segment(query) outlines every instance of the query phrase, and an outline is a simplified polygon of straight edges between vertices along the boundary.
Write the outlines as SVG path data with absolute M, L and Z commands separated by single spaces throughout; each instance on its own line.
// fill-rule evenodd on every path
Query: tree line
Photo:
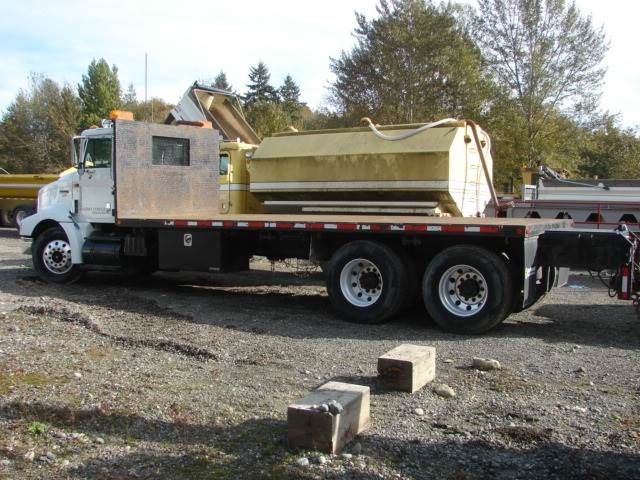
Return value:
M 271 85 L 271 75 L 268 68 L 264 62 L 261 61 L 256 65 L 249 68 L 247 89 L 244 95 L 238 94 L 228 81 L 225 72 L 221 71 L 212 81 L 200 80 L 201 85 L 214 87 L 234 93 L 240 98 L 243 111 L 248 122 L 254 129 L 259 136 L 263 138 L 276 132 L 285 130 L 289 126 L 303 128 L 304 118 L 308 118 L 312 113 L 305 103 L 300 100 L 300 88 L 290 74 L 286 75 L 281 86 L 276 88 Z
M 268 67 L 262 62 L 250 68 L 245 92 L 237 93 L 247 120 L 262 138 L 291 126 L 301 129 L 357 126 L 364 115 L 381 124 L 422 123 L 445 117 L 468 118 L 478 121 L 493 139 L 494 175 L 497 189 L 507 191 L 520 181 L 520 168 L 547 165 L 576 177 L 625 178 L 640 176 L 640 137 L 635 129 L 621 127 L 619 117 L 600 108 L 608 42 L 603 28 L 581 13 L 572 0 L 477 0 L 477 8 L 464 4 L 426 0 L 380 0 L 374 19 L 356 13 L 355 46 L 329 59 L 333 77 L 325 104 L 314 111 L 301 101 L 300 88 L 289 74 L 278 88 L 272 85 Z M 113 107 L 132 110 L 137 120 L 162 121 L 172 106 L 158 98 L 140 102 L 132 85 L 122 93 L 116 67 L 101 59 L 92 61 L 77 87 L 61 85 L 43 76 L 33 75 L 28 89 L 20 91 L 0 120 L 0 166 L 10 171 L 55 171 L 67 166 L 68 138 L 80 129 L 99 122 Z M 200 80 L 202 84 L 234 92 L 223 70 L 211 80 Z
M 107 118 L 110 111 L 121 108 L 132 111 L 137 119 L 148 121 L 162 121 L 172 106 L 157 97 L 146 101 L 138 101 L 132 84 L 123 94 L 116 65 L 110 67 L 104 59 L 92 61 L 76 88 L 68 84 L 61 85 L 42 74 L 31 74 L 28 88 L 19 91 L 0 120 L 0 167 L 12 173 L 57 173 L 69 167 L 70 138 L 91 125 L 100 126 L 102 119 Z

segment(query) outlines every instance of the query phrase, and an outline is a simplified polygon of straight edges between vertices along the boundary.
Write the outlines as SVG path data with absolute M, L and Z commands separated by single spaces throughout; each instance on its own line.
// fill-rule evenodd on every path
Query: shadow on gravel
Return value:
M 19 234 L 15 228 L 0 228 L 0 238 L 19 238 Z
M 32 298 L 51 297 L 67 302 L 75 302 L 91 307 L 98 306 L 107 309 L 139 314 L 148 314 L 201 324 L 243 331 L 253 334 L 282 336 L 292 338 L 339 338 L 428 341 L 460 338 L 437 329 L 426 320 L 421 312 L 412 312 L 391 323 L 365 326 L 346 322 L 335 315 L 328 299 L 316 289 L 302 292 L 293 288 L 297 286 L 316 287 L 323 283 L 319 278 L 301 278 L 289 273 L 260 271 L 223 275 L 210 275 L 160 274 L 134 280 L 117 274 L 93 274 L 73 285 L 46 284 L 33 275 L 25 275 L 25 269 L 8 269 L 0 272 L 0 288 L 8 293 Z M 7 272 L 12 272 L 15 278 L 8 278 Z
M 371 456 L 380 460 L 395 460 L 396 465 L 401 464 L 407 466 L 402 469 L 403 477 L 415 479 L 437 478 L 450 479 L 563 479 L 616 480 L 636 478 L 640 462 L 640 455 L 575 448 L 552 441 L 530 442 L 513 442 L 510 447 L 499 446 L 488 442 L 475 440 L 446 440 L 436 443 L 423 443 L 418 440 L 408 442 L 397 439 L 373 435 L 366 437 L 362 451 L 369 452 L 368 445 L 379 445 Z
M 293 463 L 297 455 L 286 447 L 286 422 L 261 417 L 234 425 L 202 425 L 145 418 L 135 415 L 58 407 L 41 403 L 13 402 L 0 406 L 0 419 L 47 422 L 55 428 L 106 437 L 111 454 L 92 454 L 94 447 L 89 445 L 84 448 L 83 457 L 96 455 L 68 472 L 71 478 L 215 479 L 236 478 L 317 478 L 322 471 L 317 467 L 298 468 Z M 385 478 L 394 476 L 393 471 L 402 471 L 403 478 L 498 479 L 579 479 L 605 480 L 637 478 L 640 467 L 640 455 L 575 448 L 549 440 L 544 435 L 512 436 L 503 438 L 509 447 L 471 439 L 445 438 L 434 443 L 424 443 L 419 439 L 408 441 L 373 434 L 359 437 L 366 465 L 386 471 Z M 320 478 L 382 478 L 371 471 L 362 471 L 352 466 L 361 461 L 355 454 L 351 461 L 339 460 L 346 470 L 339 473 L 323 472 Z M 135 446 L 140 442 L 146 442 L 130 453 L 117 454 L 114 450 L 122 451 L 127 444 Z
M 393 322 L 380 325 L 360 325 L 347 323 L 335 315 L 328 299 L 322 292 L 323 279 L 320 274 L 302 277 L 286 272 L 273 272 L 262 270 L 228 274 L 160 273 L 147 277 L 131 278 L 111 273 L 92 273 L 75 285 L 53 285 L 42 282 L 29 269 L 8 269 L 0 271 L 0 288 L 6 292 L 29 297 L 47 296 L 117 311 L 155 315 L 194 323 L 238 330 L 253 334 L 274 335 L 291 338 L 351 338 L 355 339 L 424 342 L 514 338 L 538 338 L 550 343 L 563 342 L 599 346 L 611 346 L 636 350 L 640 336 L 640 324 L 631 305 L 624 303 L 613 305 L 544 304 L 528 314 L 515 315 L 499 328 L 480 337 L 449 334 L 436 327 L 422 310 L 407 312 Z M 308 290 L 301 291 L 295 287 L 301 286 Z
M 29 267 L 31 263 L 31 261 L 27 259 L 23 259 L 25 260 L 0 260 L 0 267 Z
M 495 332 L 494 336 L 515 337 L 529 337 L 538 338 L 550 343 L 563 342 L 604 347 L 613 347 L 627 349 L 637 349 L 640 345 L 640 320 L 636 315 L 635 309 L 627 302 L 614 305 L 552 304 L 547 304 L 534 309 L 536 316 L 545 318 L 549 321 L 543 323 L 523 321 L 509 322 L 505 324 Z

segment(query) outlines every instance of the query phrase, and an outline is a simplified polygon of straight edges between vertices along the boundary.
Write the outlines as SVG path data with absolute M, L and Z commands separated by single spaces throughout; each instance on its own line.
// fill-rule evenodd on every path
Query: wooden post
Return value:
M 397 390 L 406 391 L 412 393 L 418 390 L 428 383 L 433 381 L 435 377 L 435 347 L 411 345 L 409 344 L 404 344 L 395 348 L 378 358 L 378 381 L 380 388 L 392 390 Z
M 370 401 L 370 387 L 337 382 L 328 382 L 317 389 L 302 399 L 288 406 L 287 416 L 288 422 L 288 440 L 291 447 L 317 450 L 326 453 L 337 453 L 354 437 L 366 429 L 369 423 Z

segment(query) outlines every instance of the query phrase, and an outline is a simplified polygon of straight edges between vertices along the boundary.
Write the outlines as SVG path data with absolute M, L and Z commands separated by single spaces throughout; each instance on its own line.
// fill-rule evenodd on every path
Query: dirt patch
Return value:
M 160 351 L 164 351 L 189 356 L 201 360 L 217 360 L 218 356 L 214 353 L 202 348 L 195 347 L 191 345 L 178 343 L 170 340 L 140 339 L 134 339 L 123 336 L 110 334 L 103 331 L 90 317 L 75 312 L 71 312 L 64 308 L 58 309 L 58 308 L 39 306 L 21 306 L 18 311 L 29 314 L 40 315 L 44 315 L 55 318 L 63 322 L 68 322 L 78 324 L 99 335 L 126 346 L 135 347 L 147 347 Z
M 501 427 L 496 429 L 497 433 L 505 437 L 520 443 L 527 444 L 547 441 L 551 439 L 552 429 L 543 429 L 525 426 L 515 426 L 511 427 Z

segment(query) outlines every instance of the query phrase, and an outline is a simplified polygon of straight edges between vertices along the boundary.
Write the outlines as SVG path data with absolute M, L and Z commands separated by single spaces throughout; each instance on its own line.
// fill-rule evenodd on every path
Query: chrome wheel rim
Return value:
M 64 274 L 70 271 L 72 267 L 71 249 L 68 243 L 63 240 L 57 239 L 49 242 L 45 247 L 42 254 L 42 257 L 44 265 L 50 272 L 59 275 Z
M 349 261 L 342 269 L 340 275 L 340 285 L 342 294 L 349 303 L 357 307 L 367 307 L 376 303 L 382 295 L 383 285 L 382 275 L 378 267 L 372 261 L 365 259 L 359 258 Z
M 486 305 L 488 290 L 485 278 L 476 268 L 468 265 L 455 265 L 447 270 L 441 277 L 438 290 L 440 300 L 444 307 L 451 313 L 457 316 L 468 317 L 475 315 Z

